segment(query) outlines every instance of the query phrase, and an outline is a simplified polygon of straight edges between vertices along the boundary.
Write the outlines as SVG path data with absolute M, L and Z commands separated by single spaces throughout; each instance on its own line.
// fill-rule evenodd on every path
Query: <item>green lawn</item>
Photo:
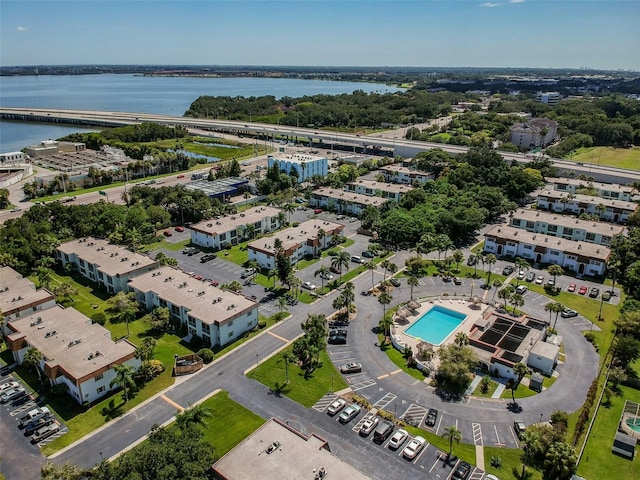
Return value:
M 490 380 L 489 387 L 486 393 L 481 392 L 481 384 L 478 384 L 478 385 L 475 389 L 472 395 L 477 397 L 484 398 L 491 398 L 491 397 L 495 391 L 498 386 L 498 382 L 496 382 L 492 380 Z
M 383 334 L 378 334 L 378 345 L 380 345 L 380 349 L 387 354 L 388 358 L 399 368 L 404 372 L 414 378 L 421 381 L 425 380 L 425 376 L 421 371 L 416 368 L 411 368 L 407 366 L 407 362 L 402 353 L 395 348 L 391 344 L 387 343 L 383 345 L 382 343 L 384 339 Z
M 247 261 L 248 263 L 248 251 L 246 245 L 250 242 L 245 242 L 238 245 L 234 246 L 229 249 L 224 249 L 218 253 L 219 258 L 225 259 L 241 266 L 244 266 Z
M 485 466 L 486 472 L 494 475 L 503 480 L 520 480 L 519 476 L 522 469 L 522 450 L 518 449 L 507 449 L 498 447 L 484 446 L 484 452 Z M 542 472 L 529 467 L 527 470 L 531 476 L 527 480 L 542 480 Z M 504 464 L 499 468 L 495 468 L 491 466 L 491 460 L 492 456 L 500 457 Z M 516 469 L 518 476 L 514 475 L 513 470 Z
M 282 357 L 282 352 L 273 356 L 248 373 L 248 377 L 256 380 L 274 390 L 280 389 L 280 394 L 284 395 L 306 407 L 311 407 L 328 392 L 342 390 L 348 386 L 329 358 L 327 352 L 323 350 L 320 354 L 321 367 L 317 368 L 309 377 L 305 378 L 304 372 L 299 366 L 292 364 L 288 365 L 289 383 L 283 387 L 285 380 L 285 364 Z M 291 351 L 290 347 L 285 351 Z
M 207 423 L 205 430 L 205 439 L 215 450 L 216 460 L 227 453 L 262 425 L 266 422 L 263 419 L 241 405 L 230 399 L 228 392 L 220 392 L 203 402 L 203 406 L 211 411 L 212 416 L 206 419 Z
M 638 170 L 640 163 L 640 147 L 635 147 L 629 148 L 597 147 L 581 148 L 571 155 L 570 160 L 587 164 L 601 165 L 628 169 L 633 170 Z
M 598 414 L 591 432 L 578 469 L 578 474 L 588 479 L 599 479 L 614 478 L 622 480 L 630 480 L 639 478 L 640 466 L 640 456 L 636 453 L 635 459 L 631 461 L 611 453 L 611 448 L 625 400 L 630 400 L 640 403 L 640 391 L 625 387 L 620 387 L 620 393 L 611 397 L 611 403 L 607 406 L 601 405 L 599 409 Z

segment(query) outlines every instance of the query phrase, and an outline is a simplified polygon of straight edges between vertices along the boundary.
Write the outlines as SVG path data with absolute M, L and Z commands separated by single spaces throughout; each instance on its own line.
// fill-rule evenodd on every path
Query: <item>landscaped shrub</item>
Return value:
M 140 385 L 149 381 L 164 372 L 165 367 L 161 361 L 153 359 L 143 362 L 139 369 L 135 373 L 134 377 L 136 381 L 136 384 Z
M 498 456 L 492 456 L 490 462 L 491 466 L 495 468 L 501 468 L 503 463 L 503 460 Z
M 96 323 L 100 325 L 104 326 L 107 320 L 106 315 L 102 312 L 98 312 L 91 316 L 92 322 L 92 323 Z
M 197 353 L 197 354 L 203 361 L 206 364 L 210 363 L 213 359 L 214 357 L 214 352 L 207 348 L 201 348 Z
M 480 384 L 480 389 L 481 393 L 485 394 L 489 391 L 490 385 L 490 380 L 488 376 L 484 376 L 481 381 Z

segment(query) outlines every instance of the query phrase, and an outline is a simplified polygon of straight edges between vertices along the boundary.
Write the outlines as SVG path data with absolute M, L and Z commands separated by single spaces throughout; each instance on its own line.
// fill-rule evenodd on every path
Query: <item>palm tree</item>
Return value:
M 564 272 L 561 266 L 556 264 L 553 264 L 549 266 L 547 270 L 549 274 L 553 276 L 553 285 L 555 288 L 556 284 L 556 280 L 557 276 L 561 276 Z
M 545 311 L 548 311 L 550 316 L 549 323 L 551 323 L 551 314 L 555 312 L 555 320 L 552 328 L 555 330 L 557 321 L 559 314 L 565 311 L 565 306 L 558 302 L 550 302 L 545 305 Z
M 491 271 L 492 265 L 496 263 L 497 259 L 495 255 L 491 253 L 491 254 L 486 255 L 484 258 L 484 264 L 488 265 L 487 272 L 488 270 L 487 280 L 487 284 L 490 284 L 490 280 L 492 272 Z
M 386 305 L 390 304 L 392 300 L 392 299 L 391 295 L 387 292 L 385 291 L 380 294 L 378 298 L 378 302 L 383 306 L 383 321 L 386 316 Z
M 349 264 L 350 258 L 349 253 L 345 251 L 341 251 L 338 255 L 333 258 L 331 262 L 331 266 L 339 270 L 340 274 L 340 282 L 342 278 L 342 267 L 347 268 Z
M 324 229 L 320 228 L 317 232 L 317 237 L 320 242 L 321 246 L 321 248 L 323 251 L 326 247 L 324 240 L 326 239 L 326 232 Z
M 516 310 L 516 308 L 522 307 L 524 305 L 525 301 L 524 297 L 521 294 L 517 293 L 513 293 L 510 298 L 510 302 L 513 306 L 513 312 L 515 316 Z
M 244 191 L 243 197 L 245 200 L 245 210 L 248 206 L 248 200 L 251 196 L 251 195 L 247 190 L 245 193 Z
M 514 365 L 513 369 L 513 373 L 517 376 L 517 380 L 510 379 L 511 385 L 512 400 L 515 405 L 515 401 L 514 392 L 518 387 L 524 377 L 532 371 L 524 364 L 519 362 Z
M 459 443 L 462 438 L 462 435 L 455 425 L 451 425 L 453 426 L 445 427 L 442 437 L 449 440 L 449 448 L 448 457 L 450 457 L 452 453 L 453 442 Z
M 395 263 L 389 262 L 387 269 L 391 277 L 398 271 L 398 267 Z
M 207 418 L 213 417 L 211 410 L 203 406 L 203 404 L 199 404 L 189 408 L 181 412 L 176 415 L 176 423 L 181 431 L 185 431 L 197 425 L 202 426 L 207 426 Z
M 386 259 L 382 261 L 380 265 L 384 269 L 383 278 L 383 284 L 386 284 L 386 274 L 389 267 L 391 263 L 388 259 Z
M 494 300 L 499 287 L 501 286 L 503 282 L 499 279 L 494 279 L 492 286 L 495 288 L 492 297 L 492 301 Z
M 144 361 L 148 361 L 153 358 L 155 346 L 157 345 L 157 341 L 152 337 L 144 337 L 140 345 L 136 349 L 136 357 Z
M 350 307 L 352 303 L 355 299 L 355 285 L 351 282 L 345 283 L 343 288 L 342 295 L 344 299 L 345 305 L 347 312 L 347 317 L 350 312 Z
M 284 384 L 286 385 L 289 383 L 288 366 L 290 363 L 294 363 L 296 362 L 296 358 L 294 354 L 289 350 L 288 350 L 283 353 L 283 359 L 285 366 L 285 380 Z
M 456 265 L 456 269 L 458 272 L 459 268 L 459 264 L 464 260 L 464 255 L 462 251 L 460 250 L 455 250 L 452 255 L 452 258 Z
M 325 278 L 328 278 L 330 271 L 329 269 L 325 264 L 318 269 L 314 272 L 314 277 L 316 277 L 320 276 L 321 280 L 321 288 L 324 289 L 324 286 Z
M 518 272 L 523 271 L 528 271 L 530 267 L 530 266 L 529 262 L 525 259 L 521 257 L 517 257 L 514 261 L 514 265 L 515 265 Z M 516 276 L 517 284 L 519 284 L 519 280 Z
M 125 403 L 127 403 L 129 399 L 128 393 L 130 388 L 135 388 L 135 383 L 133 379 L 134 368 L 132 366 L 123 364 L 113 366 L 113 370 L 115 371 L 116 375 L 114 379 L 110 383 L 110 389 L 115 385 L 122 387 L 125 399 Z
M 414 287 L 418 286 L 419 282 L 418 278 L 412 275 L 407 278 L 407 283 L 410 287 L 410 297 L 412 301 L 413 299 L 413 291 Z
M 275 288 L 275 280 L 277 277 L 277 273 L 275 269 L 269 269 L 267 273 L 268 278 L 269 282 L 273 276 L 274 280 L 274 285 L 273 285 Z
M 254 224 L 247 224 L 245 230 L 245 234 L 248 239 L 253 239 L 254 235 L 255 237 L 256 228 Z
M 278 297 L 278 304 L 280 312 L 281 314 L 284 308 L 285 309 L 287 304 L 287 300 L 283 296 L 279 296 L 281 297 Z
M 43 385 L 40 368 L 40 363 L 44 358 L 42 353 L 37 349 L 32 347 L 28 349 L 23 358 L 23 364 L 29 368 L 33 369 L 37 373 L 39 381 Z
M 508 303 L 514 291 L 513 287 L 510 285 L 498 291 L 498 298 L 502 300 L 505 305 Z
M 457 347 L 462 348 L 464 346 L 469 344 L 469 339 L 467 335 L 463 332 L 458 332 L 455 336 L 455 343 L 459 346 Z
M 120 291 L 115 296 L 108 300 L 116 314 L 117 318 L 121 321 L 125 321 L 127 328 L 127 335 L 130 335 L 129 326 L 129 322 L 134 320 L 137 312 L 138 312 L 138 305 L 135 299 L 135 293 L 127 293 Z
M 286 223 L 286 215 L 284 212 L 280 211 L 277 216 L 278 222 L 278 226 L 279 224 L 280 228 L 283 228 Z
M 289 218 L 288 219 L 289 223 L 291 223 L 291 214 L 295 211 L 295 207 L 293 204 L 289 203 L 284 205 L 283 210 L 287 213 Z
M 375 286 L 374 281 L 374 275 L 377 264 L 372 260 L 370 260 L 370 261 L 365 264 L 367 265 L 365 265 L 368 270 L 371 271 L 372 285 L 372 290 Z

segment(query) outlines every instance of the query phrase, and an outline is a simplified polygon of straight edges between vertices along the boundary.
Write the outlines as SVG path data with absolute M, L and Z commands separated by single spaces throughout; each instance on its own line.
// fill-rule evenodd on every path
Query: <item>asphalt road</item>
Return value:
M 437 407 L 441 415 L 433 431 L 440 434 L 445 426 L 456 424 L 462 433 L 464 442 L 486 445 L 518 446 L 510 425 L 516 418 L 528 424 L 539 422 L 541 412 L 546 419 L 555 410 L 573 411 L 580 407 L 597 369 L 598 357 L 579 331 L 590 325 L 579 317 L 558 323 L 558 329 L 565 341 L 566 362 L 558 367 L 560 377 L 550 389 L 536 396 L 519 400 L 522 411 L 516 415 L 508 410 L 508 401 L 466 399 L 459 402 L 445 402 L 435 395 L 431 387 L 402 373 L 375 345 L 377 339 L 372 330 L 377 325 L 382 312 L 375 298 L 356 295 L 358 316 L 349 328 L 349 345 L 329 348 L 336 364 L 359 360 L 364 366 L 364 373 L 347 377 L 352 388 L 375 404 L 388 410 L 421 421 L 428 407 Z M 332 313 L 331 303 L 338 292 L 334 292 L 312 305 L 299 304 L 289 308 L 293 316 L 226 355 L 196 374 L 181 379 L 163 394 L 171 401 L 185 407 L 205 397 L 217 388 L 229 391 L 233 399 L 265 418 L 275 417 L 289 422 L 306 433 L 314 432 L 329 440 L 334 453 L 353 464 L 372 478 L 400 478 L 405 475 L 408 462 L 391 452 L 381 455 L 379 446 L 365 440 L 316 409 L 306 409 L 285 398 L 280 398 L 270 393 L 267 388 L 245 376 L 243 372 L 287 344 L 281 338 L 291 341 L 300 333 L 299 323 L 309 313 Z M 57 463 L 71 462 L 88 467 L 100 461 L 100 451 L 105 458 L 115 456 L 122 448 L 143 438 L 152 425 L 169 421 L 177 411 L 171 403 L 158 396 L 51 459 Z M 437 460 L 435 451 L 427 449 L 411 468 L 428 478 L 439 478 L 445 470 L 441 465 L 429 472 Z M 437 279 L 425 279 L 424 285 L 414 288 L 414 296 L 433 295 L 456 288 Z M 525 309 L 531 314 L 545 318 L 544 305 L 550 300 L 527 291 Z M 366 272 L 354 280 L 356 292 L 371 288 L 371 274 Z M 410 252 L 399 252 L 392 260 L 401 267 Z M 403 285 L 398 289 L 401 301 L 408 300 L 409 288 Z M 358 254 L 362 248 L 360 239 L 347 250 Z M 376 282 L 382 279 L 382 270 L 375 272 Z M 469 285 L 462 285 L 459 292 L 466 294 Z M 501 263 L 494 267 L 497 273 L 503 268 Z M 307 270 L 319 268 L 317 262 Z M 299 274 L 304 278 L 308 273 L 303 271 Z

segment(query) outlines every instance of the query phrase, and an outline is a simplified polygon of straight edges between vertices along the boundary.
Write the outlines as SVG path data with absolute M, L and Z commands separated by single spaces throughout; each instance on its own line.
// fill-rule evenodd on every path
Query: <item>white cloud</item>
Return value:
M 492 8 L 497 7 L 501 5 L 501 3 L 487 2 L 480 4 L 480 7 L 487 8 Z
M 509 0 L 509 3 L 515 4 L 520 3 L 525 3 L 525 0 Z
M 18 33 L 19 32 L 23 32 L 28 30 L 27 27 L 19 26 L 17 28 Z

